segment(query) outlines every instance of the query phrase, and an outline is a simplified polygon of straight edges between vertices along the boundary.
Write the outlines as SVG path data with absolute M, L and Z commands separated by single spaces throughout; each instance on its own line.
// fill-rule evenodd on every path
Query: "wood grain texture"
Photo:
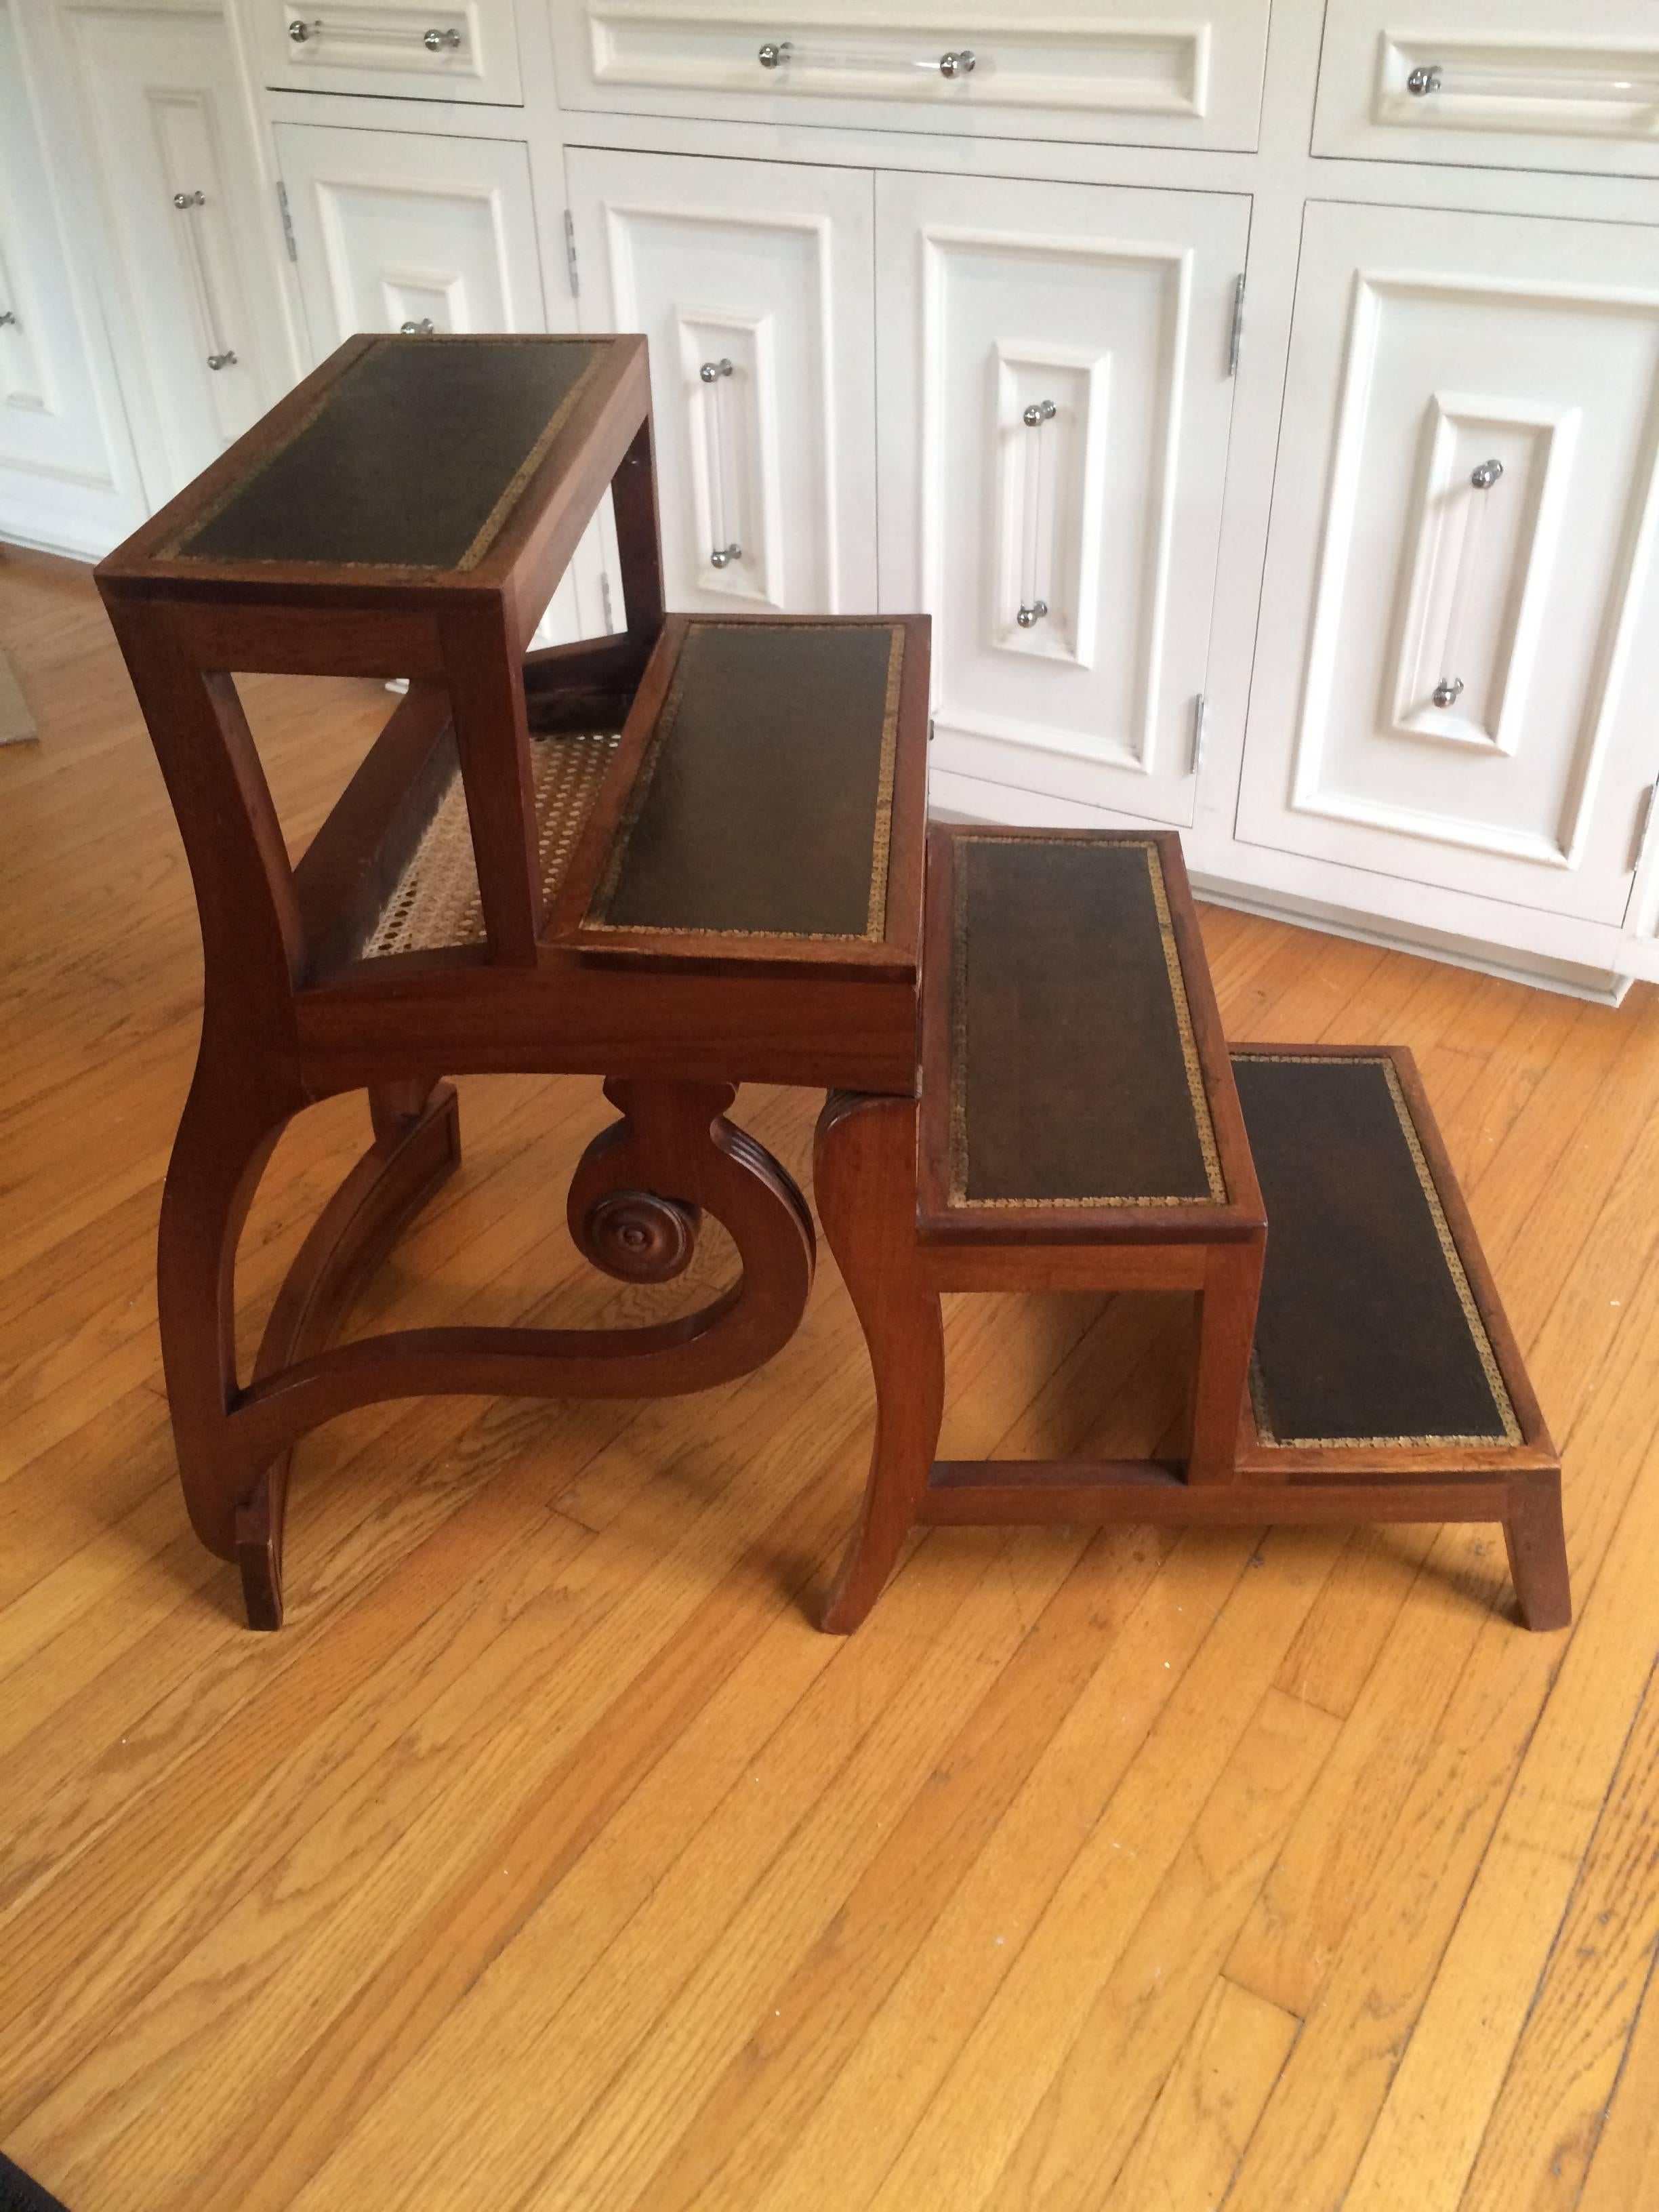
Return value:
M 281 1638 L 249 1638 L 184 1519 L 159 1380 L 152 1246 L 167 1142 L 190 1082 L 200 968 L 189 883 L 159 774 L 84 570 L 24 554 L 0 565 L 0 633 L 41 723 L 42 745 L 0 755 L 0 908 L 5 919 L 0 1178 L 0 2141 L 70 2204 L 145 2212 L 573 2205 L 947 2212 L 1077 2203 L 1112 2211 L 1644 2209 L 1659 2197 L 1659 1996 L 1655 1990 L 1659 1658 L 1659 999 L 1643 990 L 1616 1012 L 1214 909 L 1201 917 L 1229 1036 L 1410 1046 L 1564 1462 L 1577 1623 L 1566 1638 L 1526 1638 L 1503 1615 L 1503 1546 L 1494 1529 L 931 1528 L 850 1642 L 812 1627 L 868 1460 L 872 1397 L 855 1317 L 829 1258 L 799 1334 L 769 1368 L 692 1401 L 632 1404 L 435 1401 L 368 1407 L 318 1434 L 297 1474 L 307 1526 Z M 620 1323 L 687 1312 L 722 1286 L 731 1252 L 714 1234 L 672 1283 L 597 1279 L 569 1242 L 562 1195 L 581 1152 L 615 1118 L 595 1079 L 465 1077 L 466 1160 L 359 1299 L 356 1327 Z M 945 1298 L 951 1393 L 939 1450 L 953 1458 L 1143 1456 L 1178 1447 L 1182 1295 L 1000 1294 Z M 387 718 L 376 685 L 277 678 L 244 685 L 249 723 L 295 858 Z M 247 1359 L 307 1225 L 365 1142 L 360 1101 L 301 1113 L 277 1146 L 244 1240 L 236 1337 Z M 736 1110 L 799 1181 L 807 1178 L 817 1095 L 746 1089 Z

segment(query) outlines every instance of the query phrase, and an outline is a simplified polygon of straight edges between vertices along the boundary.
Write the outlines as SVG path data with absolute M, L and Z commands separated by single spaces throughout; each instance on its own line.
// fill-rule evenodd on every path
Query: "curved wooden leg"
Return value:
M 237 1242 L 263 1169 L 297 1102 L 283 1101 L 252 1091 L 204 1045 L 173 1150 L 161 1204 L 158 1244 L 158 1307 L 162 1356 L 180 1478 L 192 1527 L 205 1547 L 225 1559 L 237 1557 L 236 1510 L 259 1474 L 230 1431 L 237 1389 L 234 1334 L 234 1277 Z
M 1509 1562 L 1522 1621 L 1527 1628 L 1538 1632 L 1567 1627 L 1572 1620 L 1570 1581 L 1562 1515 L 1559 1472 L 1516 1484 L 1504 1525 Z
M 387 1255 L 406 1224 L 455 1171 L 460 1162 L 458 1097 L 453 1085 L 422 1078 L 371 1087 L 369 1101 L 374 1141 L 340 1186 L 307 1237 L 276 1299 L 254 1365 L 256 1382 L 323 1346 L 366 1279 Z M 288 1483 L 293 1448 L 289 1443 L 256 1478 L 239 1501 L 235 1519 L 235 1548 L 250 1627 L 274 1631 L 283 1621 L 282 1560 Z
M 937 1447 L 944 1401 L 944 1348 L 939 1296 L 921 1274 L 915 1243 L 917 1106 L 914 1099 L 831 1093 L 819 1121 L 815 1150 L 814 1183 L 823 1226 L 862 1325 L 874 1377 L 877 1398 L 876 1434 L 860 1518 L 843 1558 L 821 1620 L 828 1633 L 847 1633 L 861 1623 L 891 1571 L 902 1544 L 918 1517 Z
M 724 1119 L 735 1086 L 629 1078 L 605 1086 L 625 1117 L 590 1144 L 573 1178 L 568 1211 L 579 1247 L 606 1271 L 630 1281 L 665 1281 L 686 1265 L 705 1208 L 730 1231 L 743 1268 L 738 1280 L 703 1309 L 675 1320 L 627 1328 L 573 1330 L 458 1328 L 396 1332 L 330 1348 L 325 1340 L 365 1276 L 459 1160 L 454 1094 L 449 1085 L 415 1082 L 384 1086 L 370 1097 L 378 1136 L 308 1237 L 276 1302 L 250 1385 L 236 1395 L 229 1425 L 247 1475 L 234 1531 L 252 1626 L 275 1626 L 281 1621 L 281 1554 L 288 1454 L 297 1437 L 351 1407 L 413 1395 L 525 1393 L 550 1397 L 664 1395 L 705 1389 L 745 1374 L 782 1346 L 799 1322 L 813 1275 L 811 1215 L 788 1176 L 755 1140 Z

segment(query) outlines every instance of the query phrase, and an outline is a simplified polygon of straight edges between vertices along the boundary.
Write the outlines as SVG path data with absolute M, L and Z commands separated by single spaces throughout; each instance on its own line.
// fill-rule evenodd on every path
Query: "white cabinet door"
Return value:
M 1231 348 L 1237 280 L 1244 265 L 1249 205 L 1242 197 L 884 174 L 877 180 L 883 605 L 922 607 L 934 617 L 935 764 L 991 781 L 1167 823 L 1192 821 L 1197 703 L 1206 690 L 1211 611 L 1231 405 Z
M 293 224 L 301 287 L 313 349 L 320 360 L 352 332 L 429 325 L 442 332 L 536 331 L 546 328 L 526 147 L 520 143 L 281 123 L 274 131 Z
M 1650 0 L 1330 0 L 1322 51 L 1315 143 L 1318 153 L 1374 158 L 1560 168 L 1620 174 L 1659 174 L 1659 12 Z
M 544 0 L 550 11 L 562 101 L 564 106 L 772 123 L 1249 149 L 1257 143 L 1268 0 L 1209 0 L 1173 13 L 1136 0 L 1095 0 L 1060 11 L 1036 10 L 1021 0 L 908 0 L 897 10 L 878 0 L 798 0 L 771 12 L 750 0 Z
M 567 160 L 585 329 L 644 331 L 649 345 L 668 603 L 684 611 L 861 612 L 876 605 L 872 180 L 867 172 L 570 149 Z
M 281 123 L 274 132 L 293 225 L 300 277 L 314 355 L 319 361 L 356 331 L 512 331 L 546 329 L 527 150 L 520 143 Z M 615 572 L 614 553 L 608 561 L 609 503 L 586 535 L 533 642 L 539 647 L 609 630 L 622 615 L 608 578 Z
M 102 395 L 93 373 L 85 316 L 88 304 L 70 281 L 64 231 L 43 155 L 51 125 L 34 112 L 10 0 L 0 0 L 0 531 L 101 550 L 143 517 L 130 480 L 118 486 Z
M 217 10 L 144 10 L 71 0 L 61 15 L 82 86 L 88 151 L 95 166 L 109 246 L 108 271 L 117 351 L 150 495 L 159 502 L 190 480 L 268 409 L 291 382 L 291 364 L 279 307 L 272 222 L 226 25 Z
M 83 357 L 84 343 L 62 274 L 64 249 L 22 73 L 22 64 L 9 5 L 0 0 L 0 460 L 107 483 L 109 459 L 100 429 L 96 398 Z
M 1659 423 L 1659 233 L 1637 227 L 1314 204 L 1307 211 L 1238 822 L 1244 840 L 1591 921 L 1618 921 L 1629 892 L 1637 818 L 1659 760 L 1651 705 L 1659 681 L 1659 602 L 1652 556 Z

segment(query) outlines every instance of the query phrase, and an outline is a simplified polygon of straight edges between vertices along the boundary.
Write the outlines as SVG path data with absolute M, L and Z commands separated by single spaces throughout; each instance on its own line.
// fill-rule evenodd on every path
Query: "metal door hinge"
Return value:
M 1194 702 L 1190 774 L 1195 778 L 1200 772 L 1203 757 L 1206 732 L 1206 696 L 1200 693 L 1195 696 Z
M 563 222 L 568 283 L 572 298 L 580 298 L 580 283 L 573 212 L 568 208 L 563 213 Z
M 1235 279 L 1232 313 L 1228 349 L 1226 375 L 1230 379 L 1236 375 L 1241 352 L 1246 283 L 1246 276 L 1241 272 Z
M 280 179 L 276 181 L 276 189 L 287 252 L 290 262 L 297 263 L 297 251 L 289 199 L 284 183 Z
M 1656 798 L 1659 796 L 1659 783 L 1647 787 L 1640 799 L 1634 832 L 1633 855 L 1631 865 L 1632 872 L 1640 872 L 1656 815 Z

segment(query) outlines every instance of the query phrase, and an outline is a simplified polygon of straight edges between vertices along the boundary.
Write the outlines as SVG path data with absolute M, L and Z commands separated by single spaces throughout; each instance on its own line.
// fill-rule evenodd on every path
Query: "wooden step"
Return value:
M 930 841 L 918 1228 L 925 1244 L 1026 1246 L 1036 1287 L 1045 1247 L 1260 1240 L 1264 1216 L 1179 844 L 1175 834 L 936 828 Z

